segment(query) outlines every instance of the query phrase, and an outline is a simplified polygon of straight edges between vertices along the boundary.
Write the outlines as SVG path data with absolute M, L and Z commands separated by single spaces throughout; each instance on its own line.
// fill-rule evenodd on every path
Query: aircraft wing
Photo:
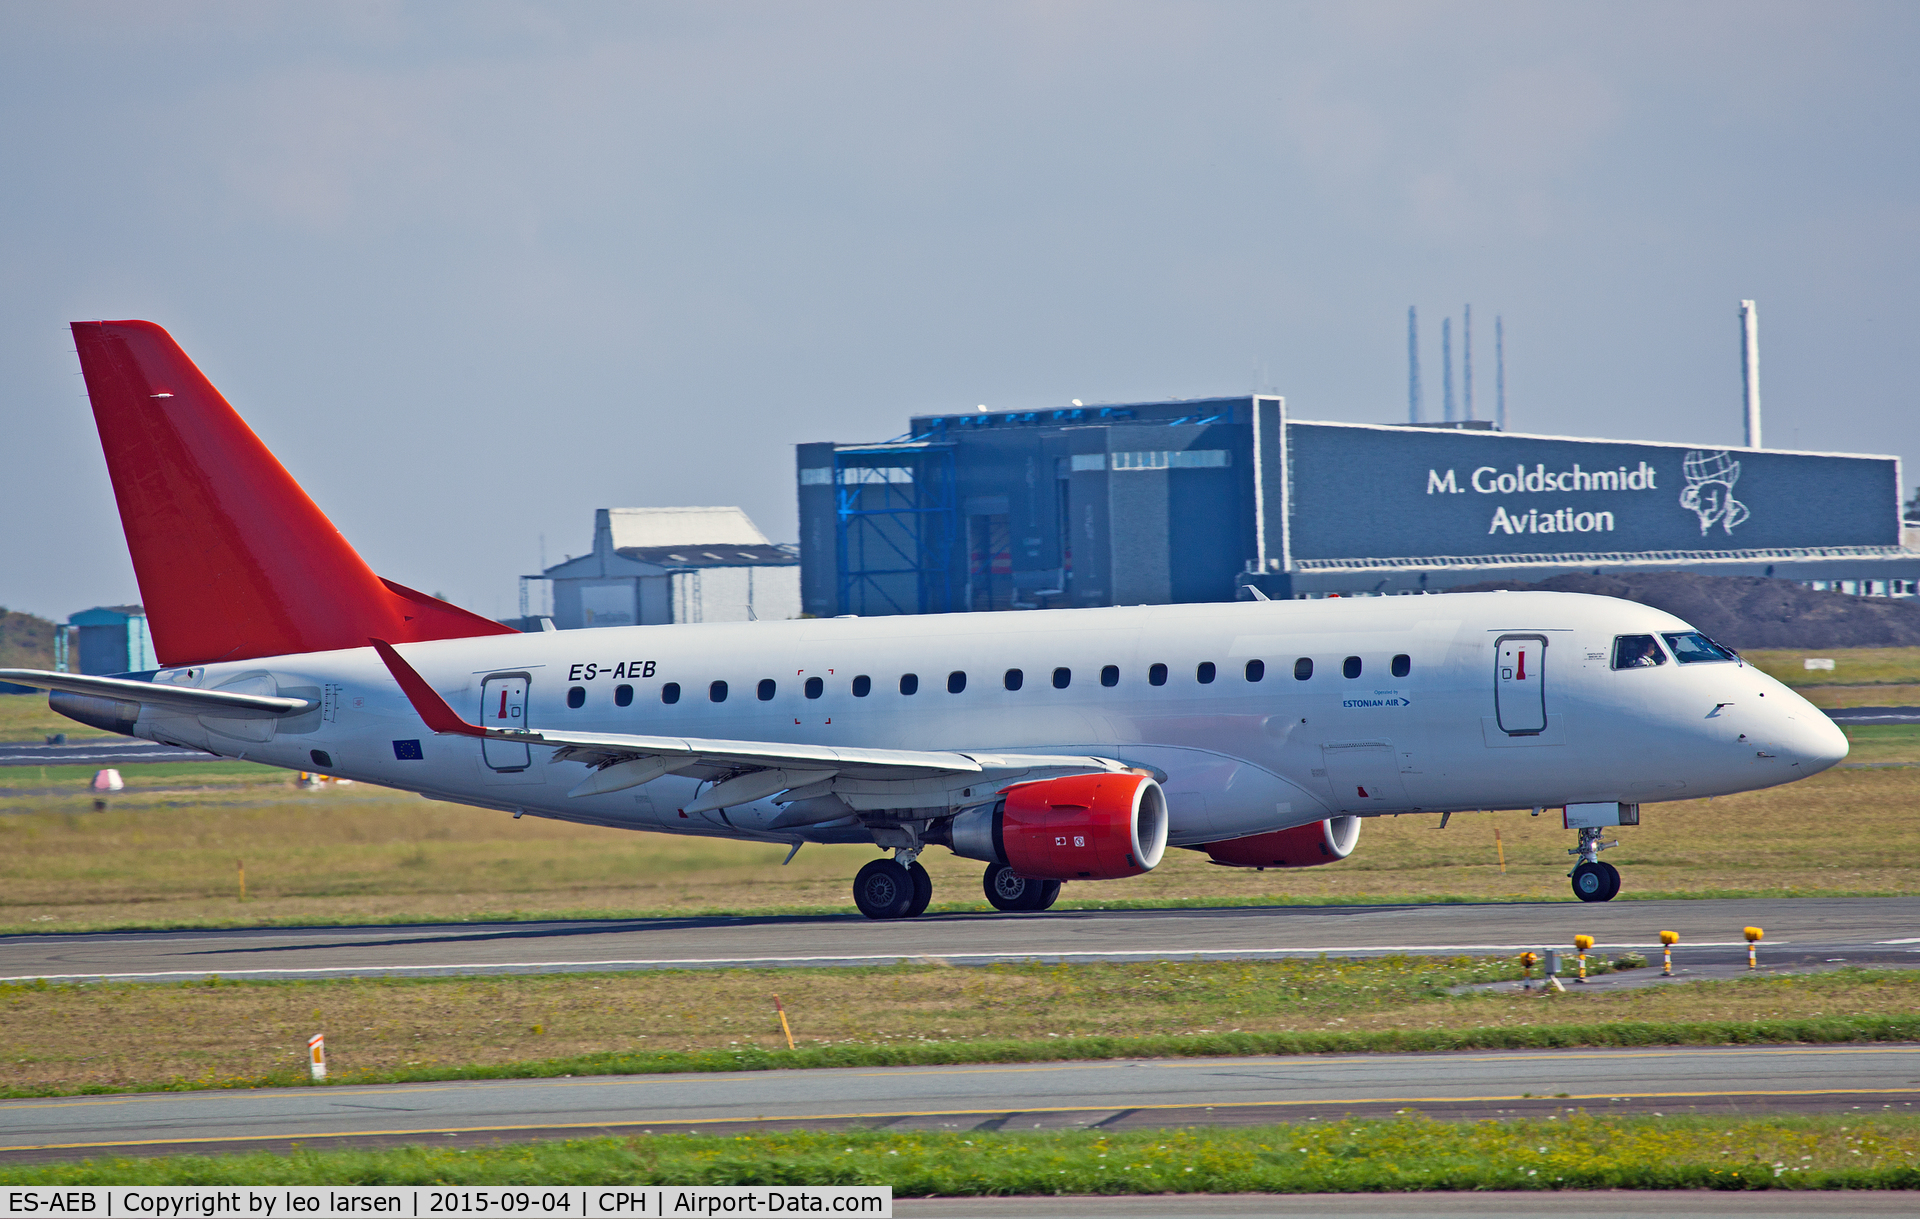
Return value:
M 837 776 L 875 780 L 905 780 L 1051 768 L 1103 771 L 1124 769 L 1122 762 L 1082 755 L 1003 754 L 834 747 L 796 743 L 488 728 L 465 721 L 389 644 L 376 639 L 370 641 L 427 725 L 436 733 L 497 739 L 558 748 L 554 759 L 577 761 L 601 768 L 607 779 L 597 784 L 592 776 L 572 794 L 583 795 L 619 789 L 669 773 L 699 768 L 771 772 L 759 786 L 784 776 L 787 781 L 763 795 Z
M 126 702 L 141 703 L 188 714 L 237 719 L 267 719 L 302 713 L 320 705 L 311 699 L 245 694 L 159 684 L 146 681 L 24 669 L 0 669 L 0 681 Z

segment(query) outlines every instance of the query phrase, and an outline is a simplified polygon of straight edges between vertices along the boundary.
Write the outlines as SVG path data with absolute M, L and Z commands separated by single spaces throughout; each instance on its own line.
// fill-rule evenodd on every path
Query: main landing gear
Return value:
M 1058 898 L 1062 883 L 1057 880 L 1039 880 L 1018 875 L 1008 865 L 996 863 L 988 866 L 983 878 L 983 889 L 988 900 L 997 909 L 1010 912 L 1027 911 L 1038 912 L 1050 908 Z
M 900 847 L 893 858 L 872 860 L 860 869 L 853 883 L 854 900 L 860 912 L 870 919 L 885 920 L 918 917 L 930 904 L 933 888 L 929 874 L 916 858 L 918 851 Z M 988 866 L 982 882 L 985 895 L 996 909 L 1012 912 L 1038 912 L 1050 908 L 1058 898 L 1062 885 L 1058 880 L 1039 880 L 1021 876 L 1002 863 Z
M 1611 900 L 1620 890 L 1621 878 L 1617 868 L 1598 859 L 1599 851 L 1618 845 L 1617 841 L 1601 842 L 1602 829 L 1597 828 L 1580 828 L 1579 846 L 1569 849 L 1568 854 L 1580 856 L 1581 860 L 1569 874 L 1574 895 L 1584 902 L 1603 902 Z
M 917 917 L 925 911 L 931 899 L 933 888 L 930 876 L 914 856 L 918 853 L 901 850 L 896 853 L 896 858 L 869 861 L 857 874 L 853 886 L 854 899 L 861 913 L 871 919 L 893 919 Z

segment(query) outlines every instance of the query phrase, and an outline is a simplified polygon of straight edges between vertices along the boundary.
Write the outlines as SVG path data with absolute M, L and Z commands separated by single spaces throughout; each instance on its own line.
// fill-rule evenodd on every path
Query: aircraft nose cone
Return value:
M 1844 732 L 1829 718 L 1817 709 L 1809 706 L 1798 713 L 1783 726 L 1781 746 L 1790 758 L 1798 763 L 1804 774 L 1813 774 L 1831 767 L 1847 757 L 1850 746 Z

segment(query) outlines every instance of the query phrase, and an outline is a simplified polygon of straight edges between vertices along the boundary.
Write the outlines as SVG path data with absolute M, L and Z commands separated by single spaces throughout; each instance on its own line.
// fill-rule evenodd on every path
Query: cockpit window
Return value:
M 1739 659 L 1735 653 L 1696 631 L 1683 633 L 1664 633 L 1664 637 L 1676 660 L 1681 664 L 1706 662 L 1730 662 Z
M 1659 666 L 1666 663 L 1666 657 L 1653 635 L 1624 635 L 1615 637 L 1612 664 L 1614 670 Z

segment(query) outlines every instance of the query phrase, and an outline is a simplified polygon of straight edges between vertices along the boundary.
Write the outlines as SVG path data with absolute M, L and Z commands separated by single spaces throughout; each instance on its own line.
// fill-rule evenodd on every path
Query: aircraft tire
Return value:
M 861 913 L 871 919 L 881 920 L 903 918 L 915 898 L 916 888 L 908 871 L 889 858 L 869 861 L 857 874 L 853 884 L 854 900 Z
M 997 909 L 1009 912 L 1037 911 L 1046 907 L 1057 894 L 1058 882 L 1046 882 L 1020 876 L 1006 865 L 995 863 L 988 866 L 983 878 L 983 890 L 989 902 Z M 1054 891 L 1050 896 L 1046 891 L 1047 884 L 1054 884 Z
M 1597 865 L 1606 873 L 1607 885 L 1606 896 L 1603 900 L 1612 900 L 1620 891 L 1622 882 L 1620 873 L 1615 866 L 1603 861 Z
M 1040 882 L 1039 899 L 1029 908 L 1035 911 L 1044 911 L 1052 907 L 1059 895 L 1063 887 L 1062 882 L 1055 880 Z
M 933 892 L 933 883 L 925 867 L 916 861 L 907 869 L 913 886 L 913 896 L 901 917 L 910 918 L 917 917 L 924 913 L 930 903 Z
M 1610 888 L 1607 873 L 1612 870 L 1609 865 L 1592 862 L 1582 862 L 1570 873 L 1574 895 L 1584 902 L 1604 902 L 1611 898 L 1616 889 Z

